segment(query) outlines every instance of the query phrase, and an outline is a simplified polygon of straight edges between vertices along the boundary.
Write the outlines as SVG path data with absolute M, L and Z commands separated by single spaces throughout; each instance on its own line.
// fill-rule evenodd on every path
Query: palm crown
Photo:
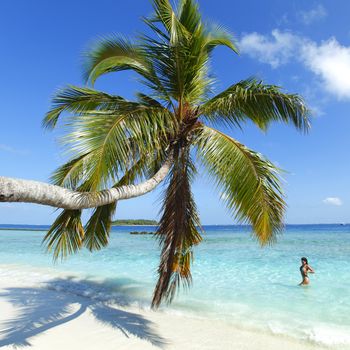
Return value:
M 166 160 L 173 162 L 166 183 L 160 223 L 156 233 L 161 246 L 161 257 L 158 272 L 159 276 L 152 302 L 153 307 L 159 306 L 162 300 L 171 301 L 180 282 L 188 285 L 191 281 L 190 265 L 193 258 L 193 246 L 201 241 L 201 227 L 191 189 L 191 183 L 196 175 L 196 164 L 201 162 L 219 191 L 226 193 L 222 198 L 237 221 L 250 224 L 255 235 L 262 244 L 270 243 L 282 228 L 285 205 L 281 191 L 277 168 L 265 158 L 214 127 L 222 125 L 239 129 L 244 121 L 250 120 L 259 128 L 265 130 L 272 121 L 291 123 L 299 130 L 308 130 L 308 112 L 300 96 L 283 92 L 279 87 L 251 79 L 239 81 L 217 95 L 212 94 L 214 81 L 209 74 L 208 64 L 213 50 L 222 44 L 237 54 L 232 35 L 221 27 L 207 24 L 202 20 L 195 0 L 180 0 L 177 9 L 173 8 L 168 0 L 153 0 L 154 16 L 143 20 L 153 34 L 142 36 L 135 41 L 118 36 L 110 36 L 99 40 L 87 54 L 84 70 L 85 81 L 92 85 L 103 74 L 130 69 L 137 73 L 143 88 L 134 101 L 86 87 L 69 86 L 57 92 L 53 100 L 53 106 L 44 119 L 44 127 L 53 128 L 63 112 L 71 112 L 65 121 L 69 131 L 63 140 L 73 155 L 69 161 L 54 172 L 52 179 L 55 184 L 79 191 L 92 192 L 110 186 L 119 187 L 153 175 Z M 54 250 L 54 257 L 65 256 L 84 246 L 91 250 L 99 249 L 108 244 L 108 238 L 116 202 L 95 208 L 86 225 L 81 224 L 81 210 L 63 210 L 52 226 L 45 239 L 49 248 Z

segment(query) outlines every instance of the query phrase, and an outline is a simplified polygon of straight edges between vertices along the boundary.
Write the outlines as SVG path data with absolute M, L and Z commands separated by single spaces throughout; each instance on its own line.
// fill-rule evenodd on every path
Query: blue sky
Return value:
M 307 135 L 302 135 L 292 128 L 284 125 L 273 125 L 265 135 L 249 124 L 242 130 L 224 130 L 250 147 L 262 153 L 285 170 L 284 185 L 288 207 L 286 223 L 319 223 L 350 222 L 349 152 L 350 146 L 349 130 L 350 124 L 350 29 L 348 25 L 349 1 L 283 1 L 275 0 L 238 2 L 229 0 L 200 0 L 200 8 L 206 18 L 224 25 L 234 33 L 241 50 L 240 57 L 223 48 L 216 51 L 213 58 L 212 71 L 219 79 L 218 90 L 248 76 L 256 76 L 268 83 L 281 85 L 289 92 L 301 93 L 314 113 L 311 132 Z M 91 1 L 12 0 L 0 2 L 0 39 L 1 102 L 0 123 L 0 175 L 47 181 L 52 171 L 64 161 L 56 132 L 45 132 L 41 127 L 41 121 L 50 104 L 50 98 L 56 89 L 69 83 L 81 85 L 81 53 L 98 36 L 113 33 L 120 33 L 132 36 L 145 29 L 139 17 L 152 13 L 151 4 L 148 0 L 126 1 L 107 0 Z M 202 173 L 194 184 L 194 191 L 203 224 L 234 223 L 210 183 Z M 36 205 L 2 203 L 0 207 L 0 223 L 50 224 L 57 213 L 53 209 Z M 117 218 L 156 218 L 158 214 L 160 190 L 143 197 L 118 203 Z M 134 75 L 120 73 L 101 78 L 95 88 L 123 95 L 130 99 L 137 88 Z

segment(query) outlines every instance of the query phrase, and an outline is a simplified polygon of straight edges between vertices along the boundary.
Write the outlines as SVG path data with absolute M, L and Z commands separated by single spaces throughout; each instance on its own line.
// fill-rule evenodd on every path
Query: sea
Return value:
M 191 288 L 182 288 L 176 296 L 172 304 L 162 306 L 160 312 L 181 314 L 194 317 L 222 320 L 235 327 L 290 337 L 331 348 L 350 348 L 350 224 L 332 225 L 288 225 L 274 244 L 264 247 L 260 246 L 248 226 L 204 226 L 203 242 L 195 247 L 192 274 L 193 279 Z M 155 231 L 151 226 L 114 227 L 111 233 L 109 246 L 97 252 L 83 250 L 64 261 L 54 262 L 41 243 L 47 226 L 2 226 L 0 232 L 0 278 L 12 276 L 18 280 L 54 280 L 45 286 L 65 293 L 72 293 L 96 300 L 107 301 L 114 300 L 122 305 L 137 305 L 143 308 L 149 308 L 153 290 L 156 282 L 160 250 L 159 243 L 154 235 L 131 235 L 130 231 Z M 300 286 L 300 259 L 305 256 L 316 273 L 310 276 L 310 286 Z

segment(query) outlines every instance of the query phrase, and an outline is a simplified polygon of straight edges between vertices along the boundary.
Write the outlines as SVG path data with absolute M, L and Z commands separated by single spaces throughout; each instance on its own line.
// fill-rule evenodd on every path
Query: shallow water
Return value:
M 170 307 L 164 308 L 166 312 L 174 312 L 206 317 L 223 319 L 240 327 L 287 335 L 331 346 L 350 343 L 350 226 L 330 225 L 300 225 L 287 227 L 285 233 L 279 237 L 275 245 L 263 248 L 251 237 L 248 227 L 230 226 L 206 226 L 204 240 L 195 250 L 195 260 L 193 268 L 193 287 L 187 291 L 182 290 Z M 152 227 L 118 227 L 113 230 L 109 247 L 93 254 L 84 251 L 62 263 L 53 264 L 51 256 L 45 253 L 40 241 L 46 232 L 32 231 L 0 231 L 0 264 L 7 267 L 0 272 L 8 274 L 15 273 L 18 279 L 18 268 L 23 267 L 23 271 L 34 271 L 40 276 L 45 273 L 49 276 L 65 272 L 81 278 L 79 284 L 61 282 L 57 288 L 82 294 L 86 296 L 103 298 L 114 294 L 119 296 L 119 300 L 148 307 L 156 279 L 156 273 L 159 256 L 158 243 L 152 235 L 129 235 L 130 230 L 152 230 Z M 299 270 L 300 256 L 306 256 L 317 274 L 311 276 L 311 285 L 306 287 L 297 286 L 301 279 Z

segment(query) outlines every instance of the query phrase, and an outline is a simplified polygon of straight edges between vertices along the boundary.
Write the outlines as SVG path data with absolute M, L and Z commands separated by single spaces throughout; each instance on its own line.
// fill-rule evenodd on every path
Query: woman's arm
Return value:
M 312 267 L 308 265 L 307 268 L 310 273 L 315 273 L 315 272 Z

